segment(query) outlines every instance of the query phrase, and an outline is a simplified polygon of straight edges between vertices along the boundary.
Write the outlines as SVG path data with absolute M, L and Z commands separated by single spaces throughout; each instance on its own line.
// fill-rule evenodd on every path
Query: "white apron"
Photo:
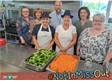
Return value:
M 42 24 L 38 32 L 37 36 L 37 40 L 39 47 L 41 47 L 43 49 L 49 45 L 52 40 L 51 30 L 50 29 L 49 24 L 48 27 L 49 32 L 47 31 L 42 31 L 42 26 L 43 26 Z M 50 49 L 51 51 L 51 48 Z
M 68 46 L 72 40 L 72 31 L 70 27 L 70 25 L 68 30 L 66 30 L 62 29 L 62 31 L 58 33 L 58 39 L 62 47 L 64 48 Z M 74 51 L 74 48 L 72 47 L 70 48 L 66 51 L 66 53 L 71 54 L 73 55 Z M 56 50 L 59 54 L 59 51 L 61 53 L 59 48 L 57 47 L 59 46 L 56 46 Z M 62 25 L 61 26 L 63 29 Z

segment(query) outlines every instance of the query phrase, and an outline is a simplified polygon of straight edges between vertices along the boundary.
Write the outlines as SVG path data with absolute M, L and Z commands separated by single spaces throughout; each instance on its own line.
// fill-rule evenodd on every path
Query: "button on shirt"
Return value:
M 61 10 L 61 11 L 58 15 L 56 11 L 51 12 L 49 15 L 51 17 L 50 21 L 50 25 L 54 27 L 56 29 L 57 26 L 64 23 L 63 18 L 60 16 L 64 14 L 65 10 Z M 72 20 L 70 20 L 70 24 L 72 24 Z

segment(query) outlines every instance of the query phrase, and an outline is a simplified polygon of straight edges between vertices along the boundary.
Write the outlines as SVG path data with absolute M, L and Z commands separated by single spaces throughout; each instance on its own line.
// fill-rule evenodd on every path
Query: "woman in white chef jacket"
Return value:
M 49 26 L 49 21 L 51 17 L 48 16 L 50 15 L 46 12 L 43 13 L 41 19 L 42 17 L 42 24 L 37 24 L 34 28 L 32 34 L 33 41 L 35 45 L 35 46 L 38 50 L 43 49 L 50 49 L 51 47 L 54 43 L 54 37 L 55 29 L 51 26 Z
M 57 46 L 56 47 L 56 51 L 59 52 L 65 52 L 69 54 L 73 54 L 72 55 L 74 54 L 74 50 L 73 46 L 75 45 L 77 37 L 76 28 L 76 27 L 70 24 L 69 23 L 70 19 L 73 18 L 73 17 L 70 12 L 69 10 L 66 10 L 64 14 L 65 15 L 60 16 L 63 18 L 64 23 L 60 25 L 57 26 L 55 33 L 55 42 Z

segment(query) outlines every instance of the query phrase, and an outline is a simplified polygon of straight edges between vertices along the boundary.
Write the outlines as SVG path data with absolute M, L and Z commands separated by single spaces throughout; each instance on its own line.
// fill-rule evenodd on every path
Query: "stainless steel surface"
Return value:
M 30 70 L 28 70 L 21 68 L 15 66 L 4 62 L 2 61 L 0 61 L 0 72 L 33 72 Z
M 6 15 L 7 19 L 11 20 L 10 21 L 10 23 L 14 22 L 16 25 L 16 21 L 20 16 L 21 18 L 21 8 L 15 7 L 6 7 Z
M 47 65 L 46 70 L 52 72 L 56 72 L 52 70 L 49 68 L 49 67 L 53 61 L 57 58 L 59 54 L 58 54 L 50 64 L 48 64 L 48 67 Z M 79 63 L 80 61 L 80 57 L 78 57 L 79 59 L 75 70 L 79 69 L 78 68 Z
M 99 64 L 93 63 L 92 62 L 92 67 L 90 68 L 85 67 L 84 64 L 84 60 L 80 60 L 78 67 L 77 71 L 78 69 L 78 71 L 81 70 L 89 71 L 94 70 L 97 68 L 103 71 L 105 70 L 105 66 Z M 112 63 L 110 63 L 108 67 L 110 72 L 112 72 Z
M 15 66 L 21 68 L 23 68 L 27 70 L 26 65 L 24 62 L 25 59 L 30 56 L 35 52 L 38 50 L 29 47 L 25 47 L 24 45 L 24 47 L 20 47 L 18 44 L 10 43 L 6 43 L 5 45 L 1 46 L 0 47 L 0 60 L 4 61 L 4 62 Z M 78 66 L 77 70 L 83 70 L 87 71 L 94 70 L 94 69 L 99 68 L 101 70 L 103 70 L 103 66 L 98 64 L 92 63 L 92 67 L 90 68 L 86 68 L 84 65 L 84 61 L 82 60 L 80 60 Z M 111 64 L 110 62 L 109 67 L 110 72 L 112 72 L 112 62 Z
M 51 63 L 54 58 L 55 58 L 57 54 L 56 54 L 43 66 L 36 66 L 32 64 L 25 62 L 26 63 L 26 67 L 32 70 L 37 71 L 44 71 L 46 67 L 47 67 L 49 63 Z
M 25 63 L 23 62 L 25 59 L 26 58 L 33 54 L 33 53 L 37 51 L 38 50 L 28 47 L 24 47 L 26 46 L 21 47 L 17 44 L 11 43 L 6 43 L 5 45 L 1 46 L 0 47 L 0 60 L 4 61 L 5 62 L 13 65 L 19 67 L 26 69 L 27 69 Z

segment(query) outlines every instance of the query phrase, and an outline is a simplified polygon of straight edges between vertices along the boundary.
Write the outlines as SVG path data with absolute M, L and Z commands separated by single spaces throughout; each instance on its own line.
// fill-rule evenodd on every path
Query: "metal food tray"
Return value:
M 52 70 L 49 68 L 49 67 L 53 61 L 57 58 L 59 54 L 58 54 L 52 62 L 47 66 L 46 70 L 47 70 L 51 72 L 57 72 Z M 80 58 L 81 57 L 77 56 L 79 59 L 75 70 L 77 70 L 79 64 Z M 74 56 L 76 56 L 75 54 Z
M 47 66 L 51 61 L 52 63 L 52 60 L 56 57 L 57 53 L 56 54 L 43 66 L 38 66 L 25 62 L 25 60 L 33 55 L 33 54 L 25 59 L 24 61 L 26 65 L 26 68 L 36 71 L 44 71 Z M 53 51 L 53 50 L 49 50 L 52 51 Z M 55 52 L 56 51 L 54 51 L 54 52 Z

